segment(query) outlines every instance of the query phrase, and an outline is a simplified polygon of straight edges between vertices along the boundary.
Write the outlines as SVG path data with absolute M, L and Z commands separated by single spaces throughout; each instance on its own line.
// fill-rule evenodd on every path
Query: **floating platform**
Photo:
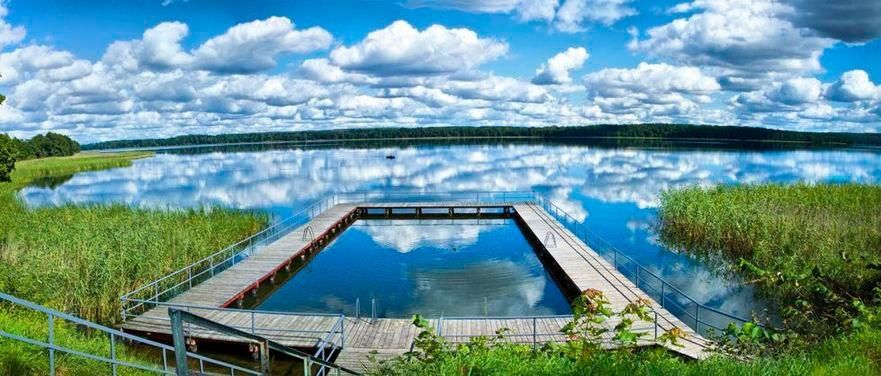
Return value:
M 589 288 L 603 291 L 615 312 L 623 310 L 626 305 L 639 299 L 648 301 L 657 316 L 656 322 L 636 322 L 632 330 L 644 334 L 638 345 L 656 345 L 655 338 L 674 327 L 687 333 L 680 346 L 664 345 L 671 350 L 692 358 L 702 358 L 708 355 L 708 342 L 654 300 L 535 202 L 502 202 L 489 204 L 452 202 L 365 202 L 334 205 L 241 261 L 182 292 L 168 301 L 142 301 L 143 313 L 125 319 L 122 330 L 149 336 L 171 338 L 168 307 L 181 308 L 214 321 L 262 336 L 291 347 L 314 349 L 325 346 L 332 337 L 340 349 L 334 361 L 345 367 L 363 371 L 370 353 L 377 359 L 391 358 L 409 351 L 418 332 L 409 319 L 349 317 L 337 314 L 310 314 L 270 312 L 238 309 L 244 298 L 262 285 L 274 283 L 276 274 L 299 260 L 305 263 L 359 218 L 389 217 L 394 218 L 486 217 L 507 216 L 513 218 L 545 266 L 568 296 L 572 297 Z M 543 343 L 567 341 L 559 330 L 571 320 L 571 316 L 539 316 L 535 317 L 507 317 L 441 318 L 428 321 L 448 342 L 466 342 L 476 336 L 494 337 L 498 329 L 507 328 L 506 340 L 540 347 Z M 238 339 L 192 327 L 188 333 L 193 340 L 236 343 Z M 618 323 L 608 322 L 610 328 Z M 606 347 L 614 347 L 610 340 Z

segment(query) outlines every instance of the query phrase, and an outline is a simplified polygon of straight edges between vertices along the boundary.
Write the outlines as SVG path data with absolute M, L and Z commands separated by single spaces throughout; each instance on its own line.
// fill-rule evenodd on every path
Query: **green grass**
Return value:
M 85 153 L 76 156 L 27 161 L 18 164 L 10 183 L 0 183 L 0 291 L 96 322 L 111 326 L 118 322 L 120 309 L 119 296 L 146 282 L 150 281 L 221 249 L 262 229 L 268 222 L 266 215 L 219 208 L 183 210 L 143 209 L 120 205 L 64 205 L 59 207 L 29 208 L 17 197 L 16 192 L 36 179 L 69 175 L 76 172 L 129 166 L 133 159 L 148 157 L 151 153 L 133 152 L 109 154 Z M 0 373 L 13 369 L 46 370 L 46 354 L 13 342 L 0 340 Z M 33 333 L 44 324 L 30 315 L 1 306 L 0 321 L 4 330 L 19 334 Z M 57 330 L 70 333 L 70 344 L 76 348 L 93 349 L 110 347 L 105 340 L 93 338 L 62 324 Z M 70 368 L 70 374 L 105 373 L 105 368 L 95 369 L 95 364 L 67 357 L 61 366 Z
M 874 267 L 881 264 L 881 186 L 847 184 L 839 185 L 783 185 L 769 184 L 763 185 L 723 186 L 711 188 L 689 188 L 662 193 L 660 216 L 664 240 L 698 254 L 716 254 L 733 261 L 743 259 L 770 273 L 782 273 L 789 276 L 812 274 L 821 275 L 835 290 L 848 292 L 856 297 L 867 298 L 881 279 L 881 272 Z M 794 292 L 790 284 L 782 284 L 765 291 L 782 300 L 792 298 Z
M 452 352 L 432 363 L 414 362 L 388 363 L 370 370 L 372 375 L 525 375 L 618 375 L 625 376 L 650 375 L 868 375 L 881 373 L 881 330 L 867 330 L 836 339 L 828 340 L 808 350 L 790 352 L 776 357 L 762 357 L 747 361 L 719 356 L 700 361 L 686 360 L 671 355 L 665 350 L 656 348 L 632 353 L 624 351 L 611 351 L 598 353 L 585 360 L 574 360 L 555 353 L 544 352 L 532 353 L 530 346 L 510 345 L 500 345 L 486 349 Z

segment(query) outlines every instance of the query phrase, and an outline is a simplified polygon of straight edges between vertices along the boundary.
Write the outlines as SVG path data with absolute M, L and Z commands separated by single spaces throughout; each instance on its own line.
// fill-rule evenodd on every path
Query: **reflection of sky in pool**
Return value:
M 153 158 L 137 161 L 134 167 L 77 174 L 68 181 L 52 189 L 53 184 L 24 189 L 21 197 L 35 205 L 71 202 L 122 202 L 147 206 L 186 206 L 216 204 L 239 208 L 265 209 L 280 215 L 287 215 L 334 191 L 414 191 L 535 190 L 543 193 L 617 247 L 698 300 L 710 306 L 744 316 L 757 306 L 752 289 L 713 274 L 693 260 L 665 249 L 658 244 L 652 229 L 659 191 L 693 184 L 706 185 L 723 183 L 848 181 L 881 182 L 881 153 L 863 150 L 742 151 L 722 150 L 611 148 L 549 145 L 461 145 L 457 146 L 437 146 L 369 148 L 338 147 L 334 148 L 275 150 L 249 152 L 212 149 L 200 154 L 160 154 Z M 386 154 L 396 154 L 397 160 L 385 160 Z
M 356 299 L 360 297 L 362 314 L 369 315 L 371 299 L 376 299 L 378 316 L 383 317 L 408 317 L 416 313 L 436 317 L 440 316 L 527 315 L 569 314 L 569 306 L 566 299 L 543 267 L 517 226 L 510 219 L 478 220 L 359 220 L 284 284 L 261 302 L 257 309 L 300 312 L 339 312 L 354 313 Z

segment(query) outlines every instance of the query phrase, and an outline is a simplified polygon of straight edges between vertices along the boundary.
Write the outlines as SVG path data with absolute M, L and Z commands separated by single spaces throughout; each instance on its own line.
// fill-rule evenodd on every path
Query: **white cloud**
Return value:
M 343 71 L 341 68 L 330 63 L 328 59 L 321 58 L 319 59 L 307 59 L 301 65 L 298 71 L 304 78 L 320 82 L 329 83 L 333 83 L 350 82 L 354 83 L 375 82 L 376 80 L 370 78 L 365 75 Z
M 562 5 L 560 0 L 474 0 L 470 1 L 458 0 L 410 0 L 404 4 L 410 7 L 427 7 L 439 9 L 452 9 L 475 13 L 490 13 L 513 14 L 515 19 L 522 22 L 535 21 L 543 21 L 553 25 L 556 30 L 570 33 L 585 31 L 585 24 L 592 23 L 600 23 L 607 26 L 611 25 L 623 18 L 637 14 L 636 10 L 628 5 L 632 0 L 563 0 Z
M 569 75 L 569 70 L 580 69 L 589 56 L 587 50 L 582 47 L 572 47 L 558 54 L 551 58 L 537 69 L 535 75 L 532 80 L 533 83 L 542 85 L 549 84 L 564 84 L 572 81 Z
M 795 78 L 779 83 L 775 83 L 761 90 L 740 94 L 732 99 L 733 104 L 743 113 L 748 114 L 766 112 L 780 112 L 797 111 L 803 109 L 806 105 L 816 103 L 820 100 L 822 90 L 821 83 L 814 78 Z
M 318 26 L 303 30 L 296 30 L 293 23 L 286 17 L 271 17 L 265 20 L 258 20 L 234 26 L 222 35 L 210 39 L 193 52 L 196 67 L 222 73 L 251 73 L 276 67 L 276 56 L 285 53 L 307 53 L 328 48 L 333 39 L 329 33 Z
M 683 6 L 673 7 L 678 11 L 685 10 L 698 12 L 686 18 L 680 18 L 661 26 L 647 29 L 648 38 L 631 43 L 630 49 L 653 56 L 669 58 L 686 65 L 712 67 L 716 69 L 721 82 L 729 89 L 750 90 L 766 84 L 768 78 L 781 77 L 794 77 L 822 70 L 819 59 L 824 49 L 832 45 L 834 40 L 812 35 L 794 26 L 782 17 L 792 11 L 787 5 L 770 0 L 757 0 L 748 2 L 724 0 L 698 0 Z
M 567 0 L 558 10 L 555 20 L 555 28 L 564 32 L 578 32 L 584 30 L 584 22 L 597 22 L 608 26 L 613 24 L 620 19 L 637 14 L 636 10 L 628 6 L 630 0 Z
M 21 26 L 13 26 L 6 22 L 5 17 L 8 13 L 5 0 L 0 1 L 0 50 L 8 46 L 16 44 L 23 40 L 26 35 L 26 29 Z
M 700 69 L 694 67 L 676 66 L 660 63 L 660 64 L 641 63 L 634 69 L 625 69 L 609 68 L 585 75 L 585 83 L 589 91 L 596 95 L 610 97 L 641 93 L 646 94 L 681 93 L 686 94 L 706 95 L 721 90 L 720 86 L 716 80 L 702 73 Z
M 133 52 L 140 65 L 148 69 L 152 69 L 161 70 L 184 66 L 191 62 L 192 57 L 182 50 L 180 43 L 189 32 L 188 26 L 180 22 L 163 22 L 152 28 L 145 31 L 142 38 L 133 48 Z
M 875 99 L 881 98 L 881 87 L 875 85 L 871 82 L 867 73 L 862 70 L 854 70 L 843 73 L 839 79 L 827 88 L 825 94 L 828 99 L 836 101 L 847 102 Z
M 433 25 L 422 31 L 415 28 L 405 21 L 399 20 L 385 28 L 369 33 L 365 39 L 350 47 L 341 46 L 333 50 L 330 55 L 332 63 L 344 69 L 381 76 L 448 74 L 473 68 L 504 55 L 508 49 L 507 43 L 489 38 L 481 38 L 472 30 L 461 28 L 449 29 L 440 25 Z

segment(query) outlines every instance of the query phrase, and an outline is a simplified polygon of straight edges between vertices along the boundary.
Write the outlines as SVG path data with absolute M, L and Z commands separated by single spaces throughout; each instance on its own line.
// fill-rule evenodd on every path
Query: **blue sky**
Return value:
M 185 134 L 399 126 L 473 125 L 576 125 L 606 123 L 670 122 L 758 126 L 798 130 L 878 132 L 881 125 L 881 4 L 871 1 L 845 1 L 834 7 L 821 0 L 711 0 L 648 2 L 624 0 L 570 0 L 216 1 L 191 0 L 73 1 L 6 0 L 0 13 L 0 88 L 10 98 L 0 109 L 0 130 L 23 138 L 46 130 L 69 134 L 84 142 L 122 138 L 161 137 Z

